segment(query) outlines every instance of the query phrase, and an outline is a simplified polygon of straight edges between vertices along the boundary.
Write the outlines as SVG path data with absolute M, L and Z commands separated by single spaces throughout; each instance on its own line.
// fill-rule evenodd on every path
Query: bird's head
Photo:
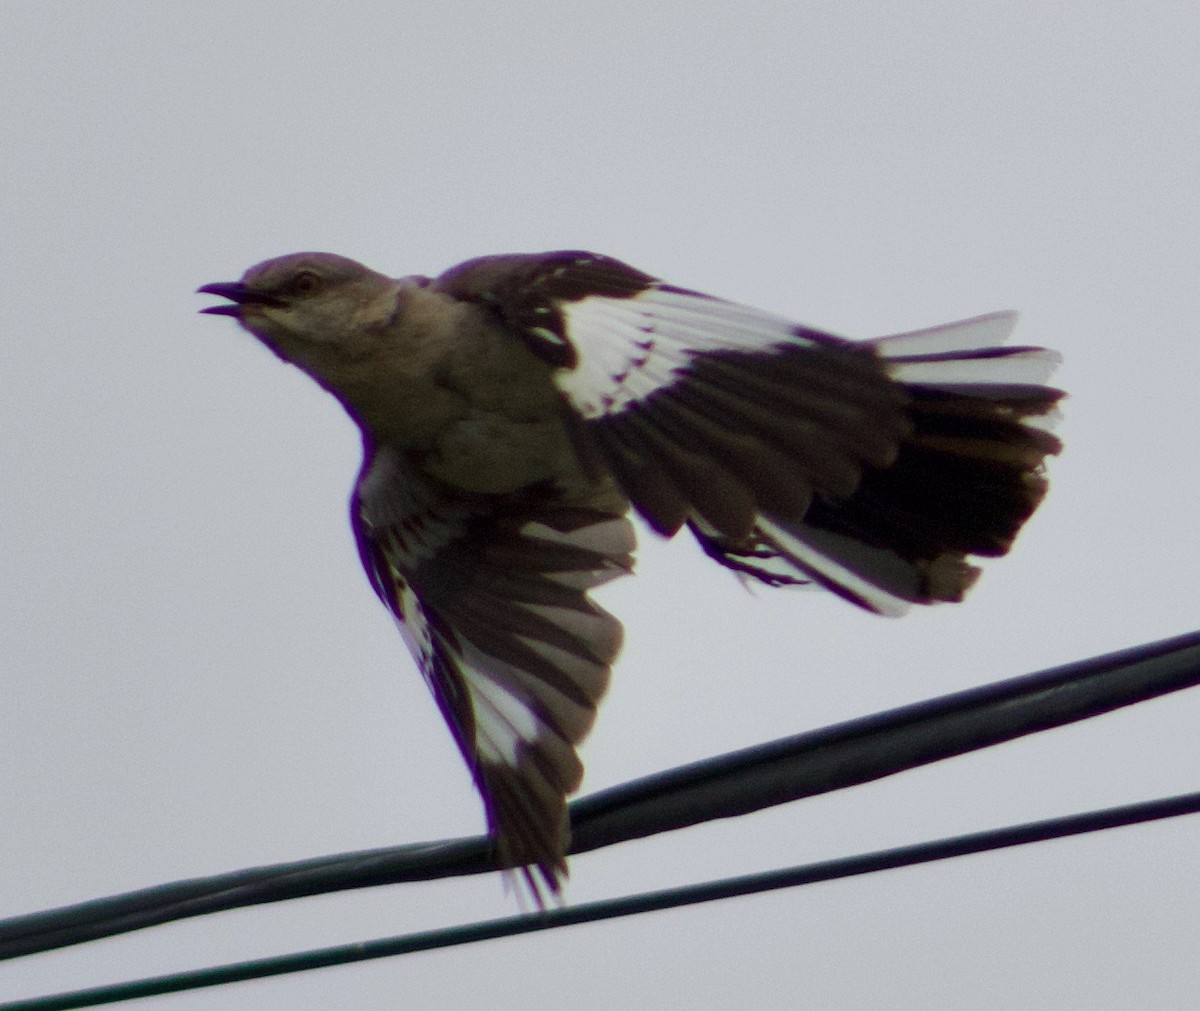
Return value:
M 378 347 L 378 337 L 397 310 L 398 282 L 349 259 L 334 254 L 306 252 L 287 255 L 260 263 L 247 270 L 240 281 L 206 284 L 197 291 L 229 299 L 229 303 L 200 309 L 203 313 L 232 316 L 282 358 L 311 371 L 320 371 L 322 364 L 345 363 L 367 356 Z

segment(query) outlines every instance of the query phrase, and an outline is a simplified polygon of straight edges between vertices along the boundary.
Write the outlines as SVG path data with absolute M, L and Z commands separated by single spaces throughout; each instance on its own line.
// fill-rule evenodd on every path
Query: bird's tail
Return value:
M 866 467 L 855 490 L 842 498 L 817 494 L 800 520 L 761 512 L 749 539 L 733 542 L 697 517 L 689 524 L 706 552 L 728 567 L 768 584 L 817 583 L 865 608 L 884 614 L 901 614 L 911 605 L 960 600 L 979 574 L 967 556 L 1002 556 L 1046 492 L 1043 461 L 1062 447 L 1050 430 L 1062 392 L 1043 384 L 1059 361 L 1057 354 L 1040 348 L 999 346 L 1015 325 L 1015 313 L 999 313 L 924 330 L 869 341 L 890 377 L 904 388 L 909 429 L 890 465 Z

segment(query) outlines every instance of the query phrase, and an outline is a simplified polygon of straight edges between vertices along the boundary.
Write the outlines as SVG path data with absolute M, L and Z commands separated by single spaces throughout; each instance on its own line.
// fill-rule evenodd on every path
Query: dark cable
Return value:
M 849 877 L 1200 812 L 1200 792 L 1008 827 L 811 864 L 523 915 L 185 972 L 2 1004 L 0 1011 L 62 1011 L 155 996 L 472 943 L 485 940 L 656 911 Z
M 572 803 L 573 854 L 856 785 L 1038 731 L 1089 717 L 1200 683 L 1200 631 L 911 705 L 695 763 L 591 795 Z M 488 839 L 482 837 L 356 852 L 193 879 L 0 921 L 0 959 L 51 949 L 201 914 L 340 890 L 496 870 Z

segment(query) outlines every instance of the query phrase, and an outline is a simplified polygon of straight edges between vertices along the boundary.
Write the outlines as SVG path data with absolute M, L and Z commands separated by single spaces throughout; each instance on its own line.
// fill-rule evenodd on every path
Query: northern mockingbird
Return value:
M 670 285 L 608 257 L 579 251 L 475 258 L 438 276 L 392 279 L 338 255 L 301 252 L 255 265 L 238 281 L 199 288 L 229 301 L 201 311 L 233 317 L 281 358 L 301 368 L 339 400 L 363 432 L 364 461 L 352 495 L 351 518 L 363 565 L 419 665 L 479 787 L 501 865 L 521 868 L 534 895 L 561 888 L 569 831 L 565 801 L 583 777 L 576 747 L 590 729 L 623 638 L 620 623 L 588 598 L 588 591 L 632 570 L 635 541 L 629 508 L 667 538 L 686 526 L 708 556 L 746 579 L 773 585 L 815 583 L 868 610 L 894 616 L 912 605 L 960 600 L 978 575 L 968 556 L 1002 556 L 1045 493 L 1044 459 L 1061 448 L 1047 428 L 1062 392 L 1044 385 L 1059 356 L 1038 347 L 1003 347 L 1016 315 L 997 313 L 910 333 L 853 342 L 768 313 Z

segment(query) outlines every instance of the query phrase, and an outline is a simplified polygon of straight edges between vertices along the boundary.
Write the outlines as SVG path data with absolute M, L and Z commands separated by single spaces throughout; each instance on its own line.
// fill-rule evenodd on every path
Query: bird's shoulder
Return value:
M 580 352 L 569 331 L 563 306 L 590 298 L 629 299 L 658 283 L 655 278 L 614 258 L 577 249 L 532 254 L 502 254 L 471 259 L 444 272 L 432 282 L 432 290 L 463 302 L 483 307 L 515 331 L 535 354 L 553 366 L 573 368 L 578 364 Z

